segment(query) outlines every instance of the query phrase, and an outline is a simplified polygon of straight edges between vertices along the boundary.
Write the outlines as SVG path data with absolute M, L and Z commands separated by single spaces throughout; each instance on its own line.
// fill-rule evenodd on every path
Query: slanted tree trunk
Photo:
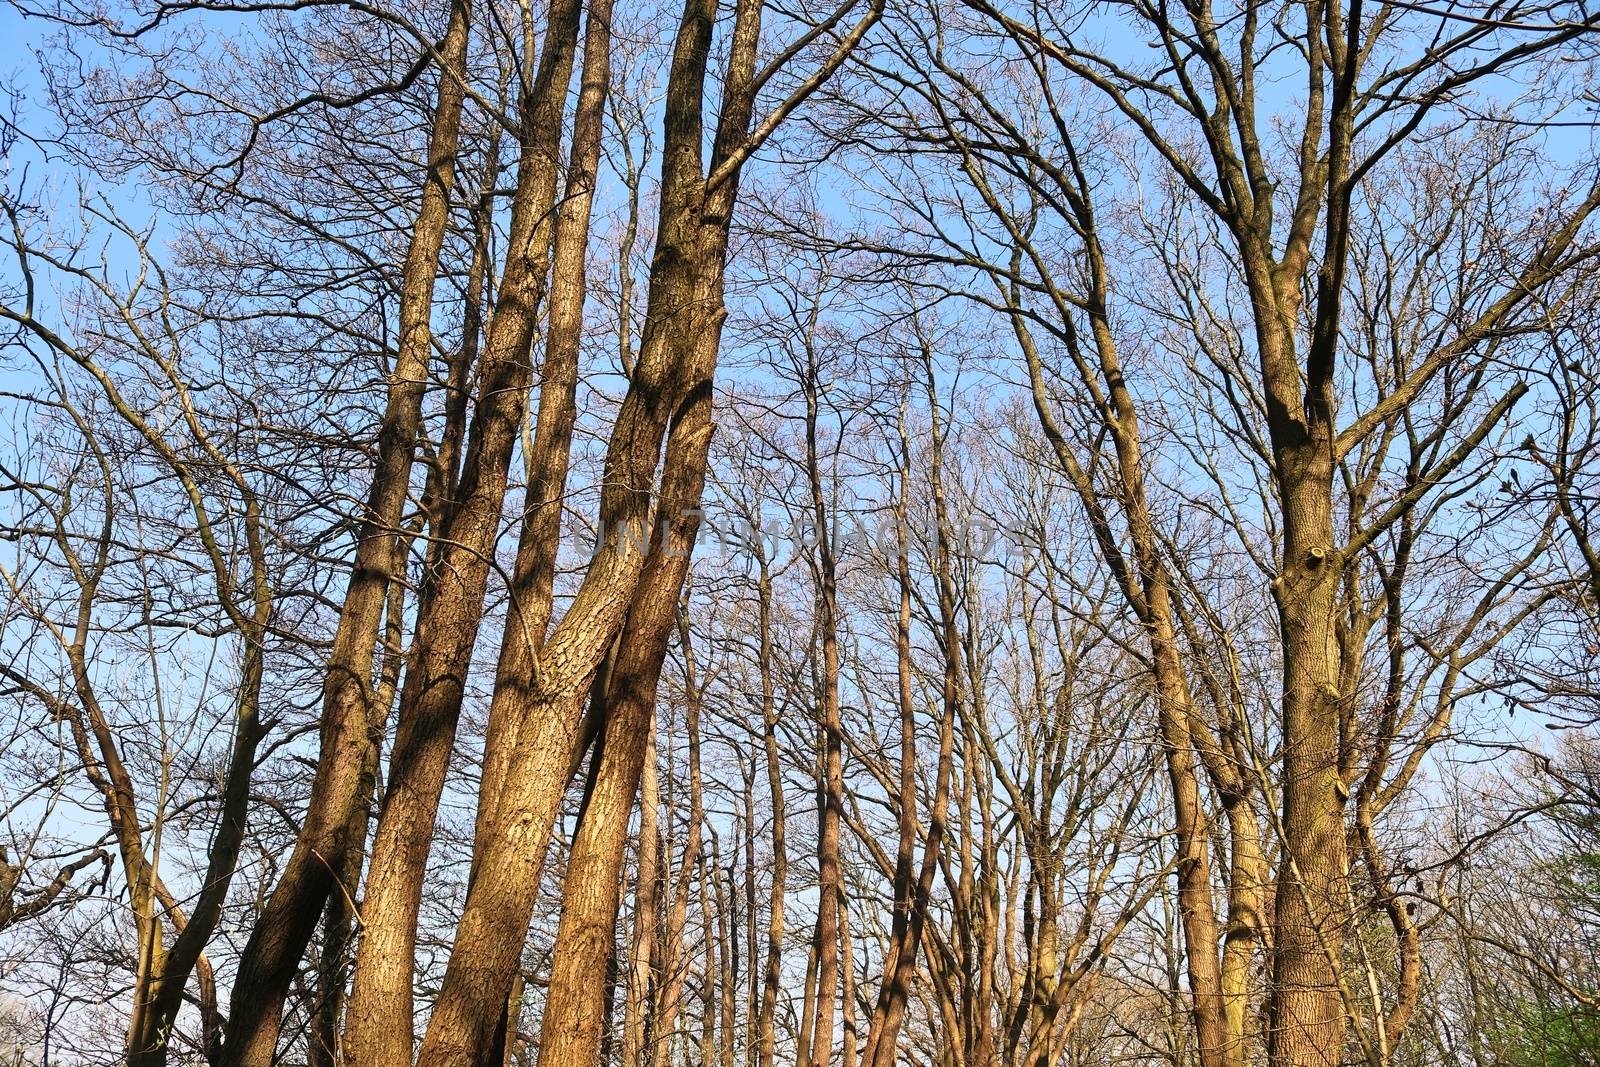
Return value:
M 387 593 L 402 563 L 395 543 L 409 487 L 430 355 L 430 319 L 440 251 L 447 226 L 458 144 L 471 11 L 468 0 L 455 0 L 440 51 L 441 69 L 420 206 L 402 273 L 399 344 L 377 442 L 377 457 L 365 510 L 358 532 L 356 554 L 324 678 L 319 756 L 304 820 L 289 859 L 243 950 L 234 983 L 222 1060 L 226 1067 L 270 1067 L 276 1049 L 283 1003 L 329 892 L 355 893 L 355 886 L 334 886 L 341 857 L 365 836 L 368 796 L 364 794 L 366 756 L 383 726 L 372 692 L 374 657 Z
M 818 837 L 818 910 L 816 924 L 817 980 L 811 1027 L 811 1062 L 820 1067 L 829 1067 L 833 1051 L 834 1015 L 839 987 L 840 900 L 844 891 L 840 866 L 841 812 L 843 804 L 843 727 L 840 713 L 836 567 L 826 491 L 823 485 L 817 439 L 818 397 L 821 384 L 814 359 L 804 372 L 806 396 L 806 469 L 815 534 L 815 576 L 817 588 L 817 625 L 821 657 L 818 669 L 817 710 L 820 743 Z
M 587 288 L 588 239 L 610 82 L 612 0 L 589 0 L 584 26 L 583 59 L 564 194 L 556 207 L 549 317 L 533 438 L 526 460 L 528 483 L 524 497 L 524 513 L 510 587 L 510 619 L 497 664 L 496 680 L 525 677 L 545 639 L 551 615 L 573 432 L 577 416 L 576 394 Z M 505 700 L 493 705 L 484 744 L 483 781 L 496 785 L 502 781 L 520 724 L 512 714 L 515 705 Z M 476 843 L 489 831 L 498 802 L 496 793 L 480 804 L 476 825 Z
M 896 634 L 897 695 L 901 732 L 898 836 L 894 879 L 895 908 L 882 981 L 869 1025 L 861 1067 L 893 1067 L 917 965 L 917 952 L 926 927 L 933 880 L 944 844 L 953 762 L 955 720 L 959 713 L 961 640 L 957 629 L 948 512 L 943 475 L 944 435 L 938 413 L 930 346 L 922 346 L 932 421 L 930 472 L 935 521 L 935 563 L 944 665 L 941 690 L 942 704 L 934 792 L 930 802 L 930 824 L 919 869 L 913 874 L 913 857 L 918 836 L 915 710 L 912 687 L 911 625 L 912 593 L 908 532 L 911 464 L 909 440 L 903 414 L 900 420 L 900 489 L 896 509 L 896 578 L 899 594 Z
M 836 70 L 881 12 L 877 5 L 849 31 L 823 65 L 755 129 L 751 129 L 761 8 L 754 0 L 743 0 L 736 11 L 709 171 L 704 167 L 702 111 L 716 5 L 703 0 L 686 3 L 675 46 L 665 105 L 660 207 L 644 335 L 607 451 L 599 513 L 602 540 L 573 601 L 524 674 L 497 677 L 489 719 L 518 723 L 499 781 L 485 780 L 479 800 L 494 811 L 478 838 L 475 869 L 445 974 L 421 1051 L 427 1067 L 477 1064 L 488 1044 L 493 1006 L 504 1002 L 533 908 L 548 840 L 570 773 L 583 697 L 629 611 L 646 559 L 643 551 L 663 436 L 709 394 L 723 317 L 723 274 L 740 167 L 796 105 Z M 509 612 L 506 641 L 528 640 L 516 610 Z
M 347 970 L 357 929 L 358 911 L 353 895 L 344 891 L 329 894 L 323 917 L 323 942 L 317 969 L 318 998 L 308 1053 L 312 1067 L 339 1067 L 344 1061 L 341 1034 L 348 982 Z M 404 657 L 402 649 L 406 584 L 397 580 L 389 591 L 384 628 L 385 648 L 376 699 L 380 708 L 390 708 L 396 696 Z M 340 886 L 357 886 L 365 858 L 365 839 L 360 844 L 346 852 L 338 878 Z M 366 757 L 367 794 L 375 799 L 382 752 L 376 738 L 372 738 Z M 410 551 L 408 534 L 402 555 Z
M 551 213 L 558 185 L 560 122 L 573 65 L 580 11 L 580 0 L 562 0 L 551 7 L 545 43 L 534 82 L 522 102 L 523 143 L 511 213 L 510 250 L 483 354 L 479 392 L 468 435 L 457 499 L 447 502 L 436 567 L 424 577 L 414 641 L 408 660 L 386 793 L 374 839 L 363 903 L 363 933 L 350 1000 L 345 1049 L 356 1067 L 377 1067 L 407 1060 L 412 1048 L 411 1020 L 416 930 L 434 824 L 455 737 L 467 673 L 482 618 L 489 571 L 508 482 L 510 460 L 518 439 L 532 378 L 531 346 L 545 292 L 552 231 Z
M 698 502 L 703 488 L 711 428 L 710 354 L 702 350 L 696 366 L 700 384 L 676 420 L 668 438 L 659 524 L 614 661 L 597 676 L 593 701 L 605 724 L 594 757 L 595 769 L 583 803 L 569 861 L 540 1040 L 540 1067 L 592 1067 L 599 1048 L 603 1010 L 602 987 L 592 979 L 612 952 L 629 818 L 644 766 L 660 675 L 677 613 L 678 598 L 699 526 Z M 700 347 L 714 353 L 717 339 L 714 327 L 699 338 Z M 685 632 L 685 657 L 692 656 Z

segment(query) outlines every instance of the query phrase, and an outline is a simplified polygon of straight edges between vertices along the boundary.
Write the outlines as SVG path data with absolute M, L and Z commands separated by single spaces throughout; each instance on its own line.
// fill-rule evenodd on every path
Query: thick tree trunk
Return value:
M 644 759 L 654 692 L 652 680 L 649 701 L 632 700 L 622 695 L 641 681 L 613 674 L 604 696 L 596 695 L 596 701 L 605 700 L 606 725 L 593 757 L 598 762 L 580 813 L 580 822 L 569 859 L 548 991 L 540 1031 L 540 1067 L 592 1067 L 601 1039 L 605 984 L 596 980 L 612 951 L 628 822 Z
M 1249 1024 L 1253 966 L 1256 954 L 1261 947 L 1266 891 L 1269 881 L 1266 859 L 1261 850 L 1260 826 L 1247 798 L 1241 795 L 1225 801 L 1230 843 L 1230 867 L 1227 886 L 1228 917 L 1222 956 L 1221 990 L 1223 998 L 1227 1046 L 1226 1067 L 1241 1067 L 1250 1062 Z
M 356 554 L 324 680 L 319 756 L 304 821 L 288 861 L 243 950 L 234 983 L 222 1060 L 227 1067 L 270 1067 L 276 1049 L 283 1003 L 335 877 L 340 858 L 365 835 L 368 796 L 363 793 L 365 757 L 383 727 L 371 692 L 375 650 L 387 593 L 400 564 L 394 545 L 409 487 L 430 355 L 430 317 L 440 252 L 447 227 L 459 136 L 464 71 L 471 16 L 468 0 L 455 0 L 440 53 L 442 65 L 421 201 L 402 275 L 399 345 L 378 438 L 376 467 L 357 538 Z M 339 886 L 338 891 L 354 894 L 355 886 Z
M 1281 818 L 1283 838 L 1276 893 L 1272 993 L 1269 1009 L 1269 1058 L 1278 1067 L 1325 1067 L 1343 1062 L 1346 1013 L 1340 988 L 1347 872 L 1344 786 L 1339 774 L 1339 678 L 1335 623 L 1339 567 L 1333 557 L 1331 452 L 1324 448 L 1285 450 L 1279 460 L 1284 523 L 1282 571 L 1275 583 L 1283 651 L 1283 764 Z
M 538 660 L 534 689 L 526 679 L 500 678 L 491 706 L 491 720 L 499 714 L 524 724 L 499 782 L 484 781 L 482 802 L 497 803 L 497 812 L 481 835 L 475 871 L 443 986 L 423 1046 L 423 1063 L 465 1064 L 478 1062 L 493 1026 L 491 1005 L 503 1003 L 524 939 L 551 830 L 567 782 L 584 691 L 623 617 L 638 571 L 638 544 L 626 536 L 610 538 L 600 551 L 575 602 Z M 648 486 L 662 427 L 662 398 L 670 389 L 662 363 L 667 355 L 658 336 L 648 371 L 643 358 L 614 436 L 607 496 L 621 487 L 632 499 L 602 511 L 625 519 L 606 528 L 637 529 L 641 505 L 648 505 Z M 495 711 L 493 702 L 512 701 L 513 709 Z M 514 612 L 507 629 L 518 625 Z
M 342 1067 L 345 1061 L 341 1034 L 348 982 L 347 970 L 358 927 L 359 914 L 352 894 L 341 892 L 329 894 L 323 917 L 323 943 L 317 971 L 319 1001 L 312 1027 L 309 1055 L 311 1067 Z M 384 628 L 384 655 L 376 701 L 381 710 L 390 708 L 396 696 L 404 657 L 402 653 L 406 584 L 399 580 L 390 586 Z M 365 858 L 364 834 L 361 842 L 347 851 L 338 877 L 340 885 L 357 886 Z M 373 737 L 365 757 L 363 793 L 375 800 L 381 753 L 379 738 Z M 412 530 L 396 549 L 403 559 L 409 551 Z
M 710 191 L 702 164 L 702 108 L 714 13 L 704 0 L 685 4 L 668 85 L 657 250 L 652 263 L 648 309 L 640 353 L 608 447 L 600 510 L 602 541 L 570 608 L 538 653 L 528 677 L 498 678 L 489 718 L 521 723 L 499 781 L 485 781 L 482 801 L 495 807 L 487 826 L 482 821 L 474 875 L 421 1056 L 426 1067 L 476 1064 L 490 1028 L 484 1014 L 503 999 L 534 904 L 544 853 L 566 783 L 582 697 L 630 607 L 646 559 L 641 547 L 663 438 L 670 420 L 687 420 L 694 405 L 708 401 L 722 319 L 723 268 L 737 180 L 737 166 Z M 761 5 L 745 0 L 737 9 L 712 169 L 746 141 Z M 509 628 L 507 640 L 522 640 Z
M 352 897 L 342 892 L 330 893 L 323 911 L 321 945 L 316 964 L 316 986 L 317 998 L 307 1040 L 307 1056 L 309 1067 L 340 1067 L 344 1060 L 340 1035 L 347 990 L 347 965 L 356 930 L 357 911 Z M 347 850 L 335 875 L 340 885 L 359 885 L 365 850 L 363 840 L 362 846 Z M 376 747 L 369 761 L 375 774 L 377 765 Z
M 540 375 L 539 400 L 532 442 L 526 460 L 528 475 L 522 524 L 510 589 L 509 619 L 497 666 L 496 680 L 526 678 L 546 637 L 551 614 L 573 431 L 577 416 L 576 395 L 587 285 L 586 271 L 592 204 L 603 137 L 604 112 L 610 85 L 612 0 L 590 0 L 585 21 L 582 70 L 564 193 L 558 208 L 553 241 L 549 323 Z M 483 780 L 493 786 L 502 782 L 519 726 L 512 702 L 493 703 L 484 744 Z M 476 843 L 488 832 L 498 805 L 498 792 L 485 794 L 477 816 Z
M 551 8 L 545 47 L 530 97 L 524 101 L 525 136 L 511 218 L 511 248 L 483 355 L 478 400 L 471 423 L 457 500 L 446 505 L 438 564 L 423 580 L 415 639 L 408 660 L 386 795 L 375 836 L 363 904 L 363 931 L 349 1009 L 345 1048 L 356 1067 L 380 1067 L 409 1059 L 412 1047 L 412 991 L 417 920 L 437 809 L 449 763 L 469 665 L 483 613 L 489 571 L 508 482 L 510 458 L 518 439 L 532 377 L 530 349 L 546 284 L 558 167 L 559 122 L 571 73 L 579 18 L 579 0 L 562 0 Z
M 655 710 L 657 688 L 699 524 L 698 505 L 704 483 L 711 429 L 711 373 L 718 341 L 717 324 L 708 324 L 691 370 L 694 385 L 668 436 L 658 526 L 613 663 L 596 679 L 594 700 L 605 723 L 595 758 L 598 767 L 585 798 L 569 861 L 540 1040 L 540 1067 L 592 1067 L 599 1049 L 603 986 L 593 980 L 612 951 L 628 823 L 643 768 Z

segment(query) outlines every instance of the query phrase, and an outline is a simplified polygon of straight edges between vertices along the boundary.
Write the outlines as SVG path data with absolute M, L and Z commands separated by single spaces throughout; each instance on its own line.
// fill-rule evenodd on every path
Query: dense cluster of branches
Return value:
M 22 1064 L 668 1067 L 1092 1065 L 1579 1065 L 1600 1060 L 1600 409 L 1600 178 L 1588 123 L 1600 20 L 1584 3 L 1273 0 L 1038 4 L 991 0 L 278 2 L 10 0 L 9 31 L 36 47 L 1 119 L 0 397 L 12 433 L 0 450 L 0 1057 Z

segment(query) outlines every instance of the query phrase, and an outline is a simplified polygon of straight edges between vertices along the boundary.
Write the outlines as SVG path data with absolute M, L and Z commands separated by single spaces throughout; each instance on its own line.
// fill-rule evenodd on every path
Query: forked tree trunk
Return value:
M 1089 317 L 1091 350 L 1079 351 L 1076 332 L 1070 332 L 1081 380 L 1113 446 L 1116 472 L 1115 493 L 1126 520 L 1128 549 L 1125 555 L 1101 500 L 1102 490 L 1073 452 L 1052 411 L 1041 358 L 1020 309 L 1012 310 L 1012 325 L 1026 359 L 1035 411 L 1045 436 L 1089 516 L 1095 539 L 1127 602 L 1144 629 L 1155 692 L 1157 733 L 1167 774 L 1176 832 L 1178 902 L 1198 1057 L 1201 1067 L 1233 1067 L 1243 1054 L 1242 1040 L 1229 1030 L 1220 957 L 1222 938 L 1212 895 L 1211 828 L 1201 792 L 1196 743 L 1197 711 L 1179 648 L 1169 572 L 1151 514 L 1146 491 L 1138 409 L 1127 386 L 1107 312 L 1109 284 L 1088 185 L 1071 154 L 1073 180 L 1062 178 L 1064 195 L 1083 240 L 1089 290 L 1083 303 Z M 1079 310 L 1058 297 L 1058 307 L 1068 325 Z
M 522 524 L 510 588 L 510 618 L 497 663 L 496 681 L 526 677 L 545 638 L 553 608 L 554 579 L 559 555 L 572 437 L 577 415 L 576 396 L 587 285 L 588 238 L 610 81 L 612 0 L 589 0 L 585 21 L 582 70 L 564 193 L 557 208 L 553 247 L 549 323 L 540 375 L 539 401 L 531 446 L 526 461 L 528 476 Z M 520 723 L 513 717 L 514 704 L 504 701 L 492 705 L 484 745 L 483 780 L 493 786 L 502 781 Z M 475 841 L 480 846 L 498 806 L 498 793 L 489 793 L 479 805 Z
M 646 528 L 661 443 L 670 421 L 684 420 L 710 386 L 722 318 L 722 279 L 739 166 L 781 116 L 749 135 L 760 8 L 753 0 L 741 1 L 735 19 L 709 181 L 702 160 L 702 106 L 716 5 L 690 0 L 681 20 L 667 92 L 660 216 L 644 337 L 608 447 L 600 509 L 602 541 L 569 610 L 536 655 L 527 676 L 498 679 L 489 714 L 519 724 L 499 780 L 485 782 L 480 802 L 494 808 L 486 829 L 481 819 L 476 868 L 422 1052 L 427 1067 L 476 1064 L 485 1048 L 494 1006 L 503 1002 L 533 907 L 548 838 L 567 782 L 583 694 L 628 612 L 645 560 L 639 540 Z M 843 61 L 840 53 L 813 81 Z
M 358 911 L 353 896 L 345 892 L 331 893 L 324 908 L 322 948 L 317 970 L 319 1004 L 313 1021 L 309 1053 L 311 1067 L 341 1067 L 345 1060 L 341 1036 L 348 983 L 347 966 L 357 931 Z M 381 708 L 390 708 L 396 696 L 403 662 L 401 643 L 403 638 L 406 583 L 398 581 L 391 585 L 385 616 L 383 662 L 376 700 Z M 357 886 L 365 858 L 365 840 L 347 851 L 339 875 L 340 885 Z M 377 737 L 373 737 L 365 758 L 365 794 L 375 799 L 381 752 Z M 397 551 L 403 557 L 409 550 L 410 535 Z
M 481 193 L 474 214 L 472 259 L 469 268 L 460 344 L 449 360 L 446 375 L 445 417 L 438 447 L 430 459 L 421 512 L 396 541 L 394 571 L 385 615 L 382 664 L 375 702 L 377 713 L 386 719 L 396 700 L 407 659 L 403 645 L 408 584 L 404 573 L 415 538 L 420 532 L 429 534 L 425 566 L 436 565 L 443 542 L 439 536 L 453 499 L 466 435 L 467 391 L 477 361 L 483 292 L 489 267 L 487 240 L 489 205 L 487 196 Z M 353 887 L 359 885 L 367 850 L 364 833 L 347 852 L 337 882 L 350 890 L 330 893 L 324 911 L 324 941 L 318 967 L 318 1002 L 311 1041 L 314 1067 L 340 1067 L 348 1061 L 343 1035 L 349 983 L 349 967 L 359 931 L 359 911 Z M 381 734 L 371 735 L 361 793 L 376 805 L 381 799 L 377 787 L 381 764 Z M 492 191 L 498 170 L 498 131 L 487 154 L 483 186 Z
M 601 1042 L 602 985 L 593 981 L 612 952 L 628 824 L 643 767 L 655 711 L 657 687 L 677 613 L 678 598 L 699 526 L 698 504 L 703 486 L 711 431 L 710 365 L 717 341 L 714 327 L 697 341 L 703 351 L 695 362 L 696 386 L 668 436 L 659 525 L 613 662 L 596 679 L 594 700 L 606 723 L 594 758 L 597 767 L 583 804 L 569 861 L 540 1040 L 540 1067 L 592 1067 Z

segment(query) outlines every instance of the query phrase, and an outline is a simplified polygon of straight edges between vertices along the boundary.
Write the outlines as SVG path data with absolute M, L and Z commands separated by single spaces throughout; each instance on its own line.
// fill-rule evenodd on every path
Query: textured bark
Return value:
M 581 809 L 579 827 L 570 855 L 548 991 L 540 1031 L 540 1065 L 594 1064 L 600 1042 L 606 984 L 594 981 L 613 951 L 614 924 L 619 900 L 621 867 L 626 844 L 628 819 L 643 763 L 650 705 L 644 702 L 597 697 L 608 701 L 606 726 L 593 755 L 599 764 Z M 633 681 L 617 678 L 606 690 L 619 695 Z
M 1262 946 L 1266 896 L 1270 880 L 1268 864 L 1262 849 L 1261 827 L 1247 797 L 1239 794 L 1223 799 L 1229 829 L 1230 867 L 1227 877 L 1227 920 L 1222 952 L 1221 985 L 1227 1046 L 1225 1060 L 1229 1067 L 1241 1067 L 1250 1062 L 1249 1027 L 1254 960 Z
M 394 544 L 408 491 L 430 354 L 429 320 L 440 251 L 447 225 L 459 135 L 464 66 L 471 18 L 467 0 L 455 0 L 440 54 L 443 63 L 428 150 L 428 169 L 402 275 L 399 345 L 378 436 L 376 465 L 357 539 L 356 554 L 327 666 L 323 694 L 319 757 L 304 821 L 288 861 L 243 950 L 233 988 L 223 1060 L 227 1067 L 270 1067 L 276 1048 L 283 1003 L 329 891 L 354 892 L 354 886 L 336 886 L 334 872 L 342 857 L 365 833 L 367 796 L 363 794 L 365 757 L 382 726 L 371 691 L 375 651 L 386 596 L 399 564 Z
M 363 931 L 351 996 L 345 1044 L 350 1060 L 359 1067 L 375 1067 L 409 1060 L 412 1047 L 412 993 L 417 920 L 436 815 L 458 723 L 467 672 L 483 614 L 488 576 L 508 483 L 510 459 L 517 442 L 532 379 L 530 350 L 545 290 L 552 229 L 550 215 L 557 189 L 560 118 L 572 69 L 579 17 L 579 0 L 563 0 L 551 7 L 545 45 L 533 85 L 523 102 L 524 135 L 511 217 L 510 250 L 483 354 L 479 390 L 466 445 L 457 499 L 445 503 L 437 564 L 423 578 L 415 636 L 408 660 L 386 793 L 375 836 L 363 903 Z
M 476 1063 L 486 1043 L 488 1006 L 502 1002 L 531 916 L 546 847 L 571 765 L 582 697 L 626 615 L 645 562 L 642 548 L 661 445 L 670 419 L 685 419 L 700 390 L 709 390 L 722 317 L 722 280 L 738 165 L 753 147 L 748 131 L 760 7 L 751 0 L 738 5 L 709 180 L 702 164 L 702 105 L 715 6 L 696 0 L 686 5 L 675 46 L 664 117 L 665 135 L 657 247 L 652 264 L 646 324 L 638 358 L 608 446 L 600 510 L 601 542 L 576 597 L 523 676 L 498 676 L 489 717 L 519 724 L 498 780 L 485 780 L 480 802 L 494 808 L 486 823 L 481 812 L 475 870 L 450 960 L 423 1045 L 422 1060 L 427 1066 Z M 512 612 L 505 640 L 529 640 Z M 710 359 L 702 379 L 694 361 Z
M 589 0 L 584 32 L 583 61 L 565 189 L 558 208 L 553 241 L 550 309 L 534 434 L 526 461 L 528 476 L 522 524 L 510 589 L 511 616 L 497 667 L 497 678 L 526 678 L 546 635 L 551 613 L 572 436 L 577 414 L 576 395 L 586 293 L 586 262 L 592 203 L 603 134 L 603 119 L 610 81 L 612 0 Z M 518 726 L 511 701 L 493 703 L 484 745 L 483 781 L 502 782 Z M 488 832 L 499 799 L 492 793 L 480 806 L 477 821 L 478 841 Z
M 777 720 L 774 677 L 772 619 L 772 582 L 770 566 L 758 539 L 758 614 L 763 750 L 771 810 L 772 865 L 765 953 L 762 971 L 759 1013 L 756 1017 L 758 1067 L 773 1067 L 776 1046 L 776 1009 L 781 976 L 782 949 L 785 926 L 784 904 L 787 878 L 787 853 L 785 835 L 786 806 L 777 739 Z
M 1340 699 L 1335 635 L 1336 565 L 1329 558 L 1332 545 L 1332 467 L 1325 437 L 1320 446 L 1284 448 L 1279 460 L 1283 517 L 1283 561 L 1275 584 L 1283 646 L 1283 766 L 1281 812 L 1283 851 L 1276 890 L 1272 997 L 1269 1009 L 1269 1054 L 1273 1062 L 1288 1067 L 1319 1067 L 1342 1062 L 1346 1018 L 1338 970 L 1343 948 L 1347 868 L 1344 816 L 1345 787 L 1338 773 Z
M 522 726 L 499 781 L 484 780 L 481 802 L 496 804 L 496 813 L 481 833 L 474 874 L 446 977 L 423 1045 L 423 1063 L 472 1063 L 482 1053 L 493 1024 L 483 1013 L 504 1002 L 532 909 L 545 850 L 572 760 L 583 693 L 620 623 L 640 566 L 638 543 L 629 536 L 610 539 L 602 546 L 572 607 L 537 658 L 537 668 L 521 678 L 499 677 L 491 705 L 491 719 L 503 717 Z M 623 408 L 613 446 L 602 513 L 613 518 L 604 528 L 637 530 L 648 502 L 648 487 L 660 438 L 662 395 L 669 387 L 660 350 L 648 371 L 642 366 Z M 513 611 L 506 640 L 521 640 Z
M 357 911 L 353 898 L 344 892 L 329 893 L 323 909 L 321 942 L 316 962 L 316 1001 L 307 1039 L 307 1055 L 309 1067 L 340 1067 L 343 1061 L 341 1030 L 347 990 L 347 965 L 354 940 Z M 365 853 L 365 840 L 361 846 L 347 849 L 334 876 L 340 885 L 353 886 L 359 884 Z M 378 749 L 374 745 L 367 761 L 375 777 L 378 763 Z
M 624 1023 L 623 1061 L 628 1064 L 647 1063 L 647 1050 L 653 1035 L 652 1016 L 657 976 L 656 967 L 661 886 L 658 816 L 660 800 L 655 751 L 656 722 L 652 720 L 645 728 L 646 751 L 642 774 L 632 937 Z
M 596 680 L 594 700 L 606 723 L 594 759 L 598 767 L 585 798 L 569 861 L 540 1040 L 540 1067 L 592 1067 L 599 1049 L 604 987 L 593 980 L 612 952 L 629 818 L 640 781 L 654 717 L 657 687 L 677 613 L 677 603 L 699 526 L 698 504 L 703 489 L 711 431 L 711 371 L 719 338 L 714 324 L 700 335 L 692 372 L 695 384 L 670 433 L 666 445 L 659 532 L 655 537 L 613 660 Z
M 319 1001 L 312 1028 L 311 1051 L 313 1067 L 340 1067 L 344 1062 L 342 1032 L 344 1009 L 347 1001 L 348 967 L 357 932 L 359 911 L 351 891 L 331 893 L 324 908 L 322 950 L 317 969 Z M 387 599 L 384 629 L 384 651 L 374 705 L 386 716 L 396 697 L 404 661 L 403 642 L 407 584 L 403 581 L 392 582 Z M 368 814 L 375 813 L 381 760 L 380 738 L 372 735 L 365 760 L 362 794 L 370 799 Z M 366 843 L 364 833 L 360 842 L 346 852 L 338 878 L 340 886 L 354 887 L 359 884 Z M 425 517 L 419 517 L 396 545 L 397 558 L 404 561 Z

